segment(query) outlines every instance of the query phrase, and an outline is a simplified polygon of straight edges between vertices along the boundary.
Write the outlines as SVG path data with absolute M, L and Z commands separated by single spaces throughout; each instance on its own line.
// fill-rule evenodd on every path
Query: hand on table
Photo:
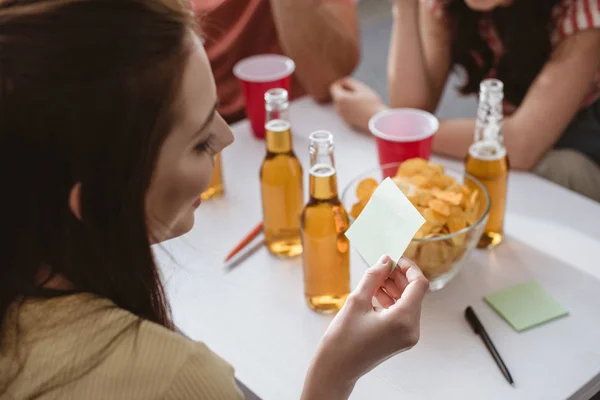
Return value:
M 382 99 L 369 87 L 363 83 L 352 78 L 348 77 L 337 81 L 331 85 L 330 91 L 336 110 L 346 122 L 355 128 L 368 133 L 368 122 L 371 117 L 380 111 L 387 108 Z
M 322 394 L 326 394 L 328 399 L 339 399 L 346 398 L 359 378 L 389 358 L 416 345 L 420 335 L 420 318 L 422 301 L 429 287 L 429 283 L 420 270 L 414 263 L 406 259 L 401 259 L 396 269 L 390 274 L 391 260 L 386 256 L 381 259 L 378 264 L 369 268 L 357 287 L 349 296 L 344 306 L 332 321 L 321 342 L 309 374 L 305 391 L 310 391 L 310 385 L 318 386 Z M 380 311 L 374 311 L 372 304 L 373 296 L 385 308 Z M 310 395 L 303 399 L 312 399 Z

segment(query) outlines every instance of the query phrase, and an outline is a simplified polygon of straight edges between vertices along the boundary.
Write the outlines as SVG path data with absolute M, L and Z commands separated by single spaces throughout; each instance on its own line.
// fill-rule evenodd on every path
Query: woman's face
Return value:
M 216 89 L 208 58 L 203 47 L 198 38 L 194 35 L 190 43 L 191 48 L 176 105 L 175 122 L 160 151 L 146 201 L 148 224 L 152 243 L 156 243 L 185 234 L 194 226 L 194 210 L 200 205 L 200 196 L 209 186 L 214 166 L 214 157 L 233 141 L 233 135 L 227 124 L 216 111 L 217 100 Z
M 498 7 L 504 7 L 508 6 L 512 4 L 513 0 L 465 0 L 465 2 L 469 8 L 478 11 L 490 11 Z M 531 1 L 527 0 L 525 1 Z

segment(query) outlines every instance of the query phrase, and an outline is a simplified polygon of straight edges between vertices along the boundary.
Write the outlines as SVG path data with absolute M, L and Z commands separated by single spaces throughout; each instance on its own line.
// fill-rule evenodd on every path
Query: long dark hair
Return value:
M 80 292 L 86 292 L 110 299 L 119 306 L 141 317 L 169 328 L 173 328 L 162 284 L 151 251 L 145 209 L 145 198 L 160 148 L 171 126 L 172 110 L 188 55 L 186 38 L 193 26 L 193 14 L 185 0 L 2 0 L 0 4 L 0 175 L 3 238 L 0 242 L 0 253 L 4 258 L 0 266 L 0 332 L 7 328 L 5 318 L 10 305 L 23 298 L 34 296 L 40 287 L 39 276 L 41 267 L 47 267 L 51 274 L 63 276 Z M 81 182 L 81 220 L 75 217 L 68 206 L 69 193 L 77 182 Z
M 446 13 L 450 21 L 452 29 L 452 59 L 454 65 L 461 65 L 467 73 L 467 80 L 460 90 L 464 94 L 477 93 L 481 82 L 492 68 L 496 67 L 496 77 L 504 82 L 505 99 L 515 105 L 519 105 L 533 81 L 549 58 L 551 51 L 551 34 L 553 27 L 552 10 L 561 0 L 515 0 L 509 7 L 499 7 L 488 13 L 474 11 L 467 6 L 464 0 L 450 0 L 444 3 Z M 495 26 L 506 52 L 495 66 L 494 54 L 480 34 L 480 22 L 487 18 Z M 473 57 L 473 51 L 479 55 L 480 61 Z

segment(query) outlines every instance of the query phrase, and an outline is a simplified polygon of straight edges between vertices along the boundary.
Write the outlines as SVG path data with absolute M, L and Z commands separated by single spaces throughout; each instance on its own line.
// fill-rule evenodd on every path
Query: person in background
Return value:
M 240 86 L 232 71 L 235 64 L 246 57 L 265 53 L 284 54 L 293 59 L 296 64 L 296 71 L 292 84 L 291 98 L 306 94 L 321 102 L 330 100 L 329 86 L 335 81 L 352 73 L 360 58 L 356 0 L 312 0 L 308 1 L 288 0 L 193 0 L 205 33 L 205 46 L 215 77 L 220 104 L 219 111 L 227 122 L 231 123 L 245 118 L 244 101 Z
M 192 229 L 200 195 L 209 184 L 215 156 L 233 141 L 232 132 L 216 110 L 217 92 L 206 53 L 196 32 L 192 10 L 179 0 L 8 0 L 0 3 L 0 179 L 4 190 L 0 200 L 5 235 L 0 245 L 4 260 L 0 265 L 0 399 L 104 399 L 143 400 L 241 399 L 232 367 L 203 345 L 176 333 L 151 245 L 183 234 Z M 393 271 L 390 257 L 385 257 L 369 269 L 323 336 L 306 377 L 302 399 L 346 399 L 359 378 L 387 358 L 415 345 L 419 337 L 421 302 L 430 285 L 416 265 L 403 259 Z M 371 301 L 374 296 L 387 309 L 374 312 Z M 202 226 L 198 229 L 220 229 L 216 226 Z
M 451 69 L 458 66 L 467 74 L 461 90 L 462 94 L 476 94 L 483 78 L 494 77 L 504 82 L 505 100 L 504 139 L 512 168 L 530 171 L 600 202 L 600 23 L 600 2 L 596 0 L 548 0 L 540 1 L 518 0 L 393 0 L 393 27 L 388 64 L 388 82 L 391 107 L 413 107 L 433 112 L 437 107 Z M 370 88 L 353 79 L 344 79 L 335 83 L 331 89 L 337 109 L 347 122 L 366 132 L 369 118 L 386 106 Z M 463 159 L 472 141 L 475 119 L 442 120 L 432 148 L 437 154 Z

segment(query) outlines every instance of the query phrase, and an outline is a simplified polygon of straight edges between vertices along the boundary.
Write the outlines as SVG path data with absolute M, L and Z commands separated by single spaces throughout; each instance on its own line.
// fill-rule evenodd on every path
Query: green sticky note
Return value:
M 568 315 L 568 311 L 564 308 L 553 298 L 536 282 L 530 281 L 507 288 L 490 294 L 484 297 L 485 301 L 503 318 L 517 331 L 520 332 L 558 318 Z
M 384 255 L 389 255 L 395 264 L 401 257 L 419 228 L 424 224 L 425 220 L 394 182 L 388 177 L 380 184 L 363 210 L 347 231 L 346 235 L 354 247 L 369 265 L 374 265 Z

